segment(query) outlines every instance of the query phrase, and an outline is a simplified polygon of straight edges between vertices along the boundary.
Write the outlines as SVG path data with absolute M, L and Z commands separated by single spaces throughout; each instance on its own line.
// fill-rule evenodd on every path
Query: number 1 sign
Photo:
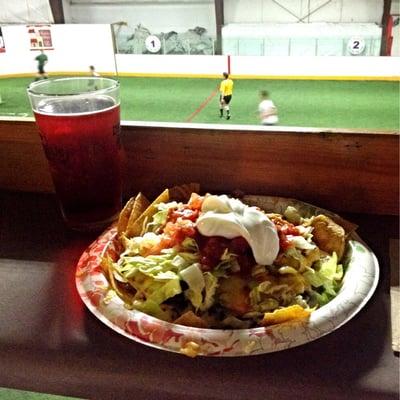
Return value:
M 153 35 L 149 35 L 146 39 L 145 41 L 145 45 L 147 50 L 152 53 L 157 53 L 159 52 L 161 48 L 161 44 L 160 40 L 157 36 Z

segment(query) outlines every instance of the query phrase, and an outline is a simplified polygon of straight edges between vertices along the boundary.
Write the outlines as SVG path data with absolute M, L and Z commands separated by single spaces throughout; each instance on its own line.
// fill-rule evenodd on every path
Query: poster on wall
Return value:
M 0 53 L 4 53 L 5 51 L 5 45 L 1 27 L 0 28 Z
M 52 38 L 51 31 L 51 25 L 27 25 L 27 30 L 30 42 L 30 50 L 53 50 Z

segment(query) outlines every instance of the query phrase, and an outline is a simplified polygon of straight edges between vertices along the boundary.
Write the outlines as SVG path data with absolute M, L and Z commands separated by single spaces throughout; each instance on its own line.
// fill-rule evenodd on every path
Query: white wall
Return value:
M 102 1 L 90 0 L 63 0 L 64 12 L 67 23 L 112 23 L 120 21 L 126 21 L 131 29 L 139 24 L 143 25 L 153 33 L 174 31 L 181 32 L 200 26 L 206 28 L 210 36 L 216 36 L 214 0 L 197 1 L 193 0 L 150 0 L 117 2 L 113 5 L 111 0 L 102 5 Z M 333 0 L 325 5 L 326 1 L 314 0 L 225 0 L 224 5 L 225 24 L 234 23 L 256 23 L 275 22 L 279 23 L 306 22 L 364 22 L 381 23 L 383 8 L 383 0 Z
M 256 78 L 307 78 L 311 79 L 318 78 L 363 78 L 372 79 L 395 78 L 400 79 L 400 57 L 289 57 L 260 57 L 236 56 L 230 58 L 231 74 L 237 78 L 243 77 Z M 188 76 L 192 75 L 220 77 L 223 71 L 228 71 L 228 56 L 182 56 L 117 55 L 118 69 L 120 74 L 137 75 L 177 75 Z
M 71 0 L 63 0 L 65 18 L 67 23 L 88 24 L 108 24 L 121 21 L 126 21 L 132 30 L 140 23 L 155 33 L 174 31 L 181 32 L 200 26 L 206 28 L 209 35 L 215 36 L 215 19 L 214 0 L 147 0 L 133 1 Z M 305 22 L 364 22 L 381 23 L 383 8 L 383 0 L 331 0 L 330 2 L 319 0 L 224 0 L 225 24 L 234 23 L 280 23 Z M 0 23 L 47 22 L 53 22 L 48 0 L 0 0 Z M 392 9 L 398 8 L 398 0 L 392 0 Z
M 391 55 L 394 56 L 400 56 L 400 24 L 393 28 L 393 32 L 392 33 L 393 37 L 392 50 Z M 400 0 L 392 0 L 391 14 L 397 14 L 397 19 L 400 13 Z
M 400 77 L 400 57 L 283 57 L 275 56 L 267 57 L 235 56 L 230 58 L 231 71 L 234 76 L 289 78 L 301 78 L 364 77 L 374 78 Z M 52 34 L 54 50 L 48 51 L 49 61 L 46 70 L 51 73 L 87 73 L 89 65 L 93 64 L 100 73 L 115 73 L 115 68 L 110 25 L 52 25 Z M 118 71 L 121 75 L 154 75 L 209 76 L 220 77 L 223 71 L 228 70 L 228 57 L 224 56 L 130 55 L 121 54 L 116 56 Z M 18 26 L 2 26 L 6 49 L 6 53 L 0 53 L 0 75 L 19 74 L 34 74 L 36 70 L 36 64 L 34 58 L 38 53 L 30 50 L 26 25 Z
M 193 56 L 179 55 L 133 55 L 119 54 L 116 56 L 119 73 L 123 74 L 144 75 L 186 75 L 209 76 L 216 75 L 220 76 L 223 72 L 227 70 L 227 56 L 205 56 L 197 55 Z
M 327 1 L 315 0 L 306 1 L 300 0 L 278 0 L 275 2 L 272 0 L 229 0 L 225 2 L 225 23 L 243 23 L 284 22 L 298 22 L 300 18 L 305 22 L 372 22 L 381 23 L 383 8 L 383 0 L 333 0 L 324 6 L 323 5 Z
M 115 72 L 115 66 L 111 30 L 109 25 L 60 25 L 56 24 L 51 26 L 52 38 L 54 50 L 48 50 L 46 53 L 49 59 L 46 69 L 47 72 L 61 72 L 65 71 L 74 72 L 82 72 L 89 71 L 89 65 L 94 65 L 99 72 Z M 37 66 L 34 58 L 38 55 L 38 51 L 31 51 L 28 33 L 25 25 L 11 25 L 7 26 L 2 26 L 2 30 L 6 51 L 5 53 L 0 53 L 0 74 L 14 74 L 35 73 Z
M 179 32 L 184 32 L 197 26 L 205 28 L 210 36 L 215 36 L 215 23 L 214 0 L 192 1 L 188 0 L 184 1 L 142 1 L 136 2 L 132 1 L 125 4 L 118 2 L 114 6 L 111 0 L 105 4 L 91 4 L 91 1 L 84 1 L 74 0 L 73 4 L 68 0 L 63 0 L 64 12 L 67 23 L 113 23 L 121 21 L 127 22 L 131 30 L 140 23 L 153 33 L 157 33 L 174 31 Z
M 215 37 L 215 19 L 214 0 L 124 0 L 120 1 L 106 0 L 63 0 L 65 18 L 67 23 L 74 23 L 109 24 L 122 21 L 127 22 L 129 26 L 123 28 L 122 32 L 129 34 L 140 22 L 153 33 L 168 32 L 172 30 L 183 32 L 198 26 L 206 28 L 209 35 Z M 224 0 L 225 24 L 236 23 L 282 23 L 305 22 L 348 22 L 381 23 L 383 8 L 383 0 L 318 0 Z M 393 55 L 400 55 L 399 27 L 394 29 Z M 25 0 L 0 0 L 8 9 L 17 11 L 17 4 L 27 3 Z M 392 0 L 392 12 L 399 12 L 399 0 Z M 282 50 L 276 46 L 276 55 L 282 55 Z M 30 0 L 29 4 L 37 2 L 44 0 Z
M 253 57 L 236 56 L 231 58 L 231 68 L 232 74 L 243 75 L 248 75 L 248 71 L 251 71 L 253 76 L 283 77 L 316 78 L 330 78 L 334 77 L 343 78 L 359 78 L 357 77 L 370 78 L 397 77 L 400 80 L 400 58 L 395 57 L 301 57 Z
M 393 38 L 391 55 L 399 57 L 400 55 L 400 25 L 397 25 L 397 26 L 393 28 L 393 33 L 392 31 Z
M 48 0 L 0 0 L 0 24 L 7 23 L 53 23 L 54 21 L 50 6 Z

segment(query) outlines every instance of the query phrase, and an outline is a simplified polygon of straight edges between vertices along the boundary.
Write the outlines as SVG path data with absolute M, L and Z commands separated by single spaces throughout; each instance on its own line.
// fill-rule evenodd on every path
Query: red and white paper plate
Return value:
M 117 333 L 142 344 L 168 351 L 186 353 L 188 346 L 195 349 L 195 355 L 208 356 L 243 356 L 274 352 L 291 348 L 312 341 L 332 332 L 347 322 L 359 312 L 375 291 L 379 276 L 379 264 L 374 254 L 355 232 L 351 234 L 344 259 L 345 271 L 342 288 L 336 297 L 326 305 L 313 312 L 308 322 L 292 322 L 266 327 L 247 329 L 206 329 L 182 326 L 160 320 L 136 310 L 128 310 L 118 295 L 110 296 L 108 282 L 103 273 L 100 265 L 103 255 L 116 256 L 116 227 L 111 227 L 102 234 L 81 256 L 76 269 L 76 285 L 80 296 L 87 307 L 97 318 Z M 321 212 L 330 215 L 335 215 L 327 211 L 297 200 L 263 196 L 263 207 L 266 211 L 283 212 L 289 204 L 296 206 L 302 215 L 314 215 Z M 248 204 L 258 204 L 260 196 L 247 196 L 245 199 Z

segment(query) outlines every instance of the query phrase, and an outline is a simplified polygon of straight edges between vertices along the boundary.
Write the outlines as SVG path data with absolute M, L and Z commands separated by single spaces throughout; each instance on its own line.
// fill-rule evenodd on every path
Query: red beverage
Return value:
M 110 96 L 102 95 L 95 95 L 72 100 L 65 98 L 42 100 L 34 113 L 39 129 L 44 149 L 48 160 L 51 173 L 64 218 L 70 227 L 81 230 L 101 229 L 114 219 L 120 210 L 121 204 L 121 161 L 119 135 L 120 129 L 120 108 Z

